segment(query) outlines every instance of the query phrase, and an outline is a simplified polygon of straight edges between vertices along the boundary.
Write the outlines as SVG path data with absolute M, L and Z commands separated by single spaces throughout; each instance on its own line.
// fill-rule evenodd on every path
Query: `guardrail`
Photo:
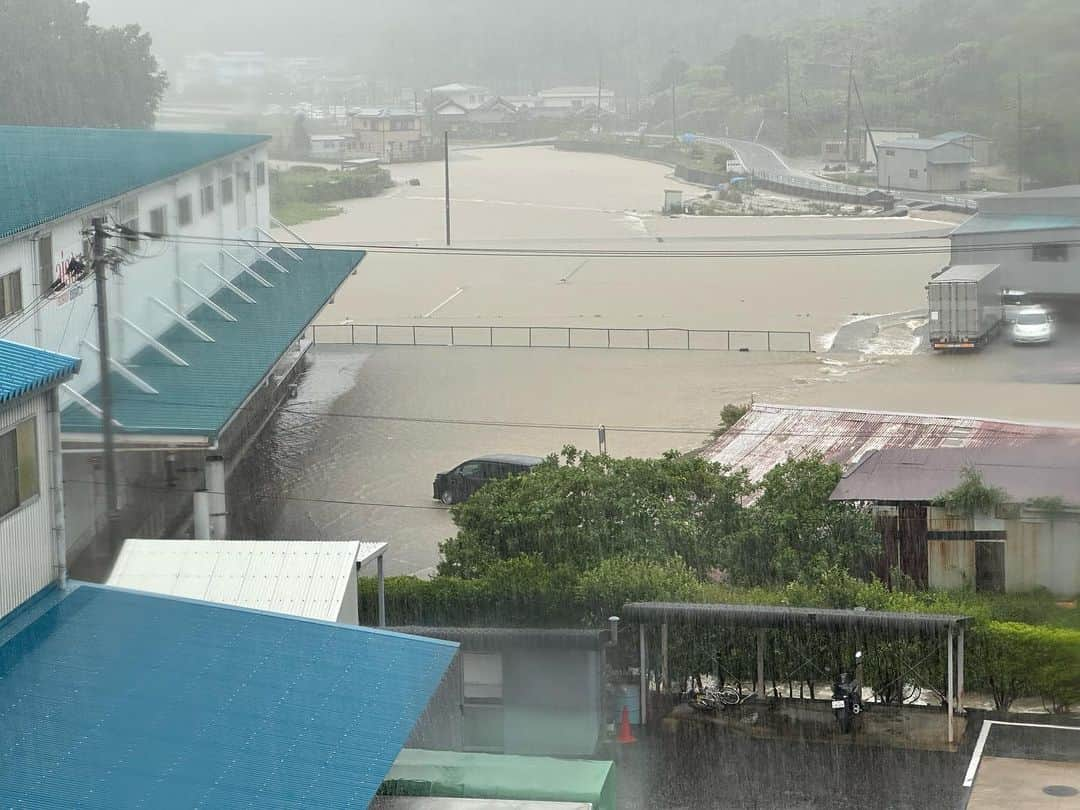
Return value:
M 595 327 L 432 325 L 424 324 L 319 324 L 311 326 L 313 343 L 325 345 L 449 346 L 497 348 L 586 348 L 655 350 L 808 352 L 814 351 L 810 331 L 659 328 L 617 328 Z

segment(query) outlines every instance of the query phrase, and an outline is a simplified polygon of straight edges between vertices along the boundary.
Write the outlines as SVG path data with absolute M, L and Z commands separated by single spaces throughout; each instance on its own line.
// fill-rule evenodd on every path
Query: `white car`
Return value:
M 1018 312 L 1012 325 L 1012 339 L 1014 343 L 1047 343 L 1051 341 L 1053 333 L 1053 319 L 1049 312 L 1039 307 L 1029 307 Z
M 1027 293 L 1023 291 L 1006 289 L 1002 291 L 1002 308 L 1004 320 L 1008 323 L 1015 323 L 1017 315 L 1023 310 L 1031 308 L 1032 304 L 1028 297 Z

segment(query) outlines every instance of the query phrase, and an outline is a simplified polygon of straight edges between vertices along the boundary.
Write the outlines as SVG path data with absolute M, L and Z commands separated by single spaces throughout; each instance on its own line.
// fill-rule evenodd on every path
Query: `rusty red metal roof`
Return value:
M 745 468 L 753 481 L 758 481 L 775 466 L 789 459 L 819 453 L 827 460 L 846 466 L 856 464 L 872 451 L 888 448 L 966 448 L 1019 447 L 1048 440 L 1080 447 L 1080 428 L 964 417 L 782 405 L 756 404 L 734 425 L 701 451 L 707 459 L 738 469 Z

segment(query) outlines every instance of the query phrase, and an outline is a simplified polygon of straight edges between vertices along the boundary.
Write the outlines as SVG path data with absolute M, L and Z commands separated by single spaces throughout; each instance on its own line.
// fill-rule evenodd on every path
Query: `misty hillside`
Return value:
M 688 62 L 702 61 L 731 45 L 740 34 L 767 34 L 805 19 L 860 16 L 877 7 L 910 7 L 916 0 L 686 0 L 678 3 L 659 3 L 642 0 L 594 0 L 588 3 L 554 0 L 542 3 L 524 3 L 501 0 L 410 0 L 398 3 L 350 2 L 343 0 L 309 0 L 302 4 L 280 0 L 189 0 L 179 16 L 174 5 L 154 0 L 91 0 L 91 17 L 101 24 L 139 23 L 153 35 L 157 52 L 168 62 L 188 53 L 206 50 L 265 50 L 276 54 L 329 56 L 377 79 L 408 86 L 425 86 L 456 80 L 486 82 L 508 92 L 562 83 L 591 81 L 602 60 L 608 81 L 631 93 L 675 50 Z

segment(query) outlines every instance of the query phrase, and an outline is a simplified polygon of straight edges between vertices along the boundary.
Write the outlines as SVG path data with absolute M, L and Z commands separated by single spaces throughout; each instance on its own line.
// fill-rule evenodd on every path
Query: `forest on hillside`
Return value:
M 711 132 L 726 127 L 733 134 L 755 134 L 760 127 L 764 139 L 783 146 L 790 140 L 795 151 L 816 154 L 823 139 L 842 137 L 846 126 L 848 74 L 851 65 L 860 92 L 853 102 L 852 129 L 864 128 L 859 94 L 869 123 L 876 128 L 909 127 L 928 135 L 947 130 L 969 130 L 994 138 L 1001 159 L 1015 169 L 1018 142 L 1022 134 L 1025 174 L 1042 184 L 1080 183 L 1080 101 L 1069 89 L 1080 70 L 1076 33 L 1080 28 L 1080 5 L 1073 0 L 924 0 L 914 7 L 881 10 L 861 16 L 813 20 L 767 36 L 744 35 L 729 48 L 695 64 L 669 64 L 666 69 L 679 71 L 680 127 Z M 657 99 L 649 118 L 654 124 L 670 119 L 670 98 Z M 787 128 L 787 62 L 791 72 L 791 132 Z

